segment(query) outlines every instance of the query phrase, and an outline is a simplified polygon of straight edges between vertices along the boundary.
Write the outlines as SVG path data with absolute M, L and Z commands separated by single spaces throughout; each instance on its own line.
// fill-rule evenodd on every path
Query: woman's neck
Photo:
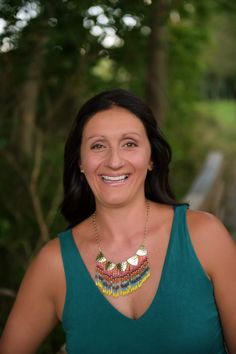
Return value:
M 125 205 L 117 207 L 114 207 L 97 204 L 96 213 L 96 221 L 99 237 L 102 242 L 113 242 L 121 244 L 123 243 L 132 242 L 135 236 L 139 235 L 140 241 L 144 234 L 144 229 L 146 221 L 147 215 L 147 202 L 144 198 L 140 200 L 128 203 Z

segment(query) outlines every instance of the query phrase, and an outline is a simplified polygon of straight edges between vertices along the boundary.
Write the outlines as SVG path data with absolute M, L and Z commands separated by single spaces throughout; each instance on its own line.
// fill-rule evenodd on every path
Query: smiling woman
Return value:
M 120 205 L 125 204 L 133 199 L 138 200 L 142 194 L 144 197 L 144 185 L 147 172 L 151 167 L 151 149 L 144 126 L 140 120 L 133 114 L 123 108 L 112 107 L 113 108 L 97 113 L 89 120 L 85 126 L 82 139 L 81 150 L 80 166 L 83 170 L 87 181 L 95 197 L 96 205 L 111 205 L 109 204 Z
M 109 162 L 113 164 L 122 163 L 122 154 L 119 162 L 120 153 L 125 154 L 136 159 L 137 161 L 142 159 L 141 153 L 151 154 L 147 157 L 144 181 L 145 196 L 149 199 L 157 202 L 174 205 L 178 205 L 170 189 L 168 178 L 171 155 L 171 150 L 168 144 L 164 138 L 151 111 L 147 105 L 138 98 L 126 91 L 118 89 L 112 91 L 104 92 L 94 97 L 85 104 L 80 110 L 67 140 L 65 150 L 64 179 L 64 187 L 65 195 L 61 206 L 61 210 L 66 219 L 70 222 L 70 227 L 74 226 L 94 212 L 95 208 L 95 198 L 87 179 L 78 167 L 78 160 L 81 168 L 84 154 L 90 154 L 91 150 L 96 152 L 97 160 L 104 156 L 110 159 L 119 159 Z M 112 175 L 117 175 L 117 172 L 112 171 Z M 149 172 L 151 167 L 152 173 Z
M 0 354 L 34 354 L 41 342 L 58 322 L 62 322 L 66 336 L 66 346 L 68 354 L 118 353 L 201 354 L 236 354 L 236 283 L 235 279 L 236 261 L 235 245 L 224 226 L 211 214 L 189 210 L 188 205 L 178 203 L 171 192 L 168 180 L 171 151 L 147 105 L 134 95 L 124 90 L 117 89 L 103 92 L 87 101 L 80 110 L 73 125 L 65 146 L 64 173 L 64 195 L 60 210 L 68 222 L 68 228 L 44 246 L 27 271 L 0 342 Z

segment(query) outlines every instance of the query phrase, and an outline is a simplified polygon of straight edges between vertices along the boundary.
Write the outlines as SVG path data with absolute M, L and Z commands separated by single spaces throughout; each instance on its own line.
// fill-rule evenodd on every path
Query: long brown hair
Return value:
M 69 227 L 73 227 L 91 215 L 95 209 L 95 199 L 92 191 L 86 180 L 84 174 L 80 172 L 79 166 L 81 141 L 84 127 L 89 118 L 101 111 L 103 111 L 115 106 L 121 107 L 131 112 L 141 120 L 145 128 L 151 147 L 151 158 L 153 163 L 153 167 L 152 171 L 148 171 L 145 183 L 145 196 L 150 200 L 165 204 L 174 205 L 180 204 L 176 200 L 170 188 L 169 181 L 169 164 L 171 160 L 171 149 L 164 137 L 156 121 L 150 108 L 140 99 L 128 91 L 121 89 L 116 89 L 103 92 L 93 97 L 84 104 L 79 111 L 72 127 L 65 145 L 64 162 L 64 174 L 63 178 L 64 192 L 64 196 L 60 208 L 61 213 L 69 223 Z

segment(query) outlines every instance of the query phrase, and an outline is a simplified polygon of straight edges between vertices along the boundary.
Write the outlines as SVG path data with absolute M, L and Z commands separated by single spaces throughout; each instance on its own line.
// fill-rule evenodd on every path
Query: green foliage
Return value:
M 235 101 L 231 100 L 218 100 L 216 101 L 202 101 L 198 103 L 196 107 L 199 119 L 196 128 L 196 134 L 199 134 L 201 131 L 205 133 L 202 136 L 202 144 L 209 150 L 216 149 L 224 152 L 226 156 L 235 156 L 236 150 L 235 140 L 236 138 L 236 105 Z
M 195 110 L 195 103 L 199 98 L 199 88 L 202 75 L 201 56 L 208 39 L 206 32 L 207 21 L 209 14 L 209 3 L 200 1 L 180 5 L 177 12 L 172 13 L 168 28 L 168 107 L 168 116 L 165 124 L 163 128 L 172 147 L 173 152 L 172 175 L 172 183 L 175 188 L 176 195 L 180 198 L 184 195 L 199 167 L 198 161 L 203 157 L 199 152 L 198 147 L 198 142 L 193 136 L 193 130 L 196 123 L 197 117 Z

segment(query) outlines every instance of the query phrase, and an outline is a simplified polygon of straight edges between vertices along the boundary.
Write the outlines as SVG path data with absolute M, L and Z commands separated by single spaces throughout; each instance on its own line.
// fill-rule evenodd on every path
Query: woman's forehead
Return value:
M 105 132 L 109 133 L 116 132 L 121 134 L 125 134 L 127 132 L 133 132 L 137 134 L 145 134 L 145 129 L 143 124 L 139 117 L 138 117 L 131 112 L 123 108 L 115 107 L 110 109 L 98 112 L 89 119 L 86 124 L 84 128 L 83 135 L 87 136 L 92 134 L 97 133 L 101 134 Z

